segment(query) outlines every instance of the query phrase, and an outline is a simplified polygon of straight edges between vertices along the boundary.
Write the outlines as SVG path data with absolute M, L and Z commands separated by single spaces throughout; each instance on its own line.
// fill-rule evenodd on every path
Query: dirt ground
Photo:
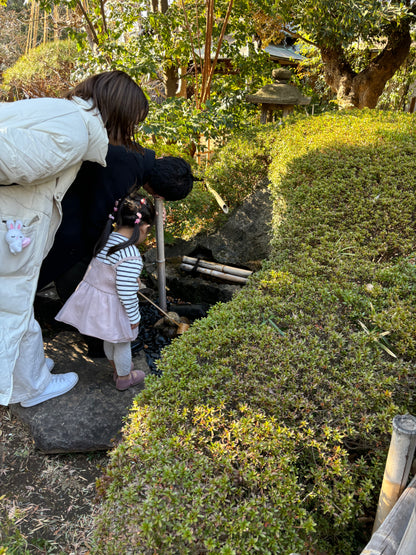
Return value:
M 7 554 L 12 553 L 79 554 L 88 553 L 91 516 L 95 506 L 95 481 L 101 474 L 107 462 L 107 454 L 103 452 L 86 454 L 46 455 L 34 449 L 31 436 L 20 421 L 11 415 L 8 408 L 0 406 L 0 547 L 8 547 Z
M 24 423 L 18 418 L 11 415 L 9 408 L 0 405 L 0 555 L 49 554 L 67 554 L 76 555 L 88 553 L 92 514 L 96 505 L 95 481 L 103 473 L 108 457 L 106 452 L 74 454 L 47 455 L 34 448 L 33 440 Z M 60 329 L 52 323 L 57 310 L 53 300 L 57 297 L 53 293 L 39 299 L 35 306 L 37 318 L 42 327 L 44 338 L 53 337 Z
M 101 474 L 107 462 L 107 452 L 85 454 L 45 455 L 34 449 L 31 436 L 20 421 L 11 415 L 8 408 L 0 406 L 0 554 L 3 546 L 8 548 L 7 555 L 14 553 L 18 555 L 25 553 L 54 554 L 83 554 L 88 552 L 91 518 L 95 505 L 95 481 Z
M 92 516 L 97 508 L 95 482 L 102 474 L 108 462 L 108 454 L 104 451 L 91 453 L 47 455 L 34 448 L 34 444 L 31 435 L 23 422 L 11 414 L 9 408 L 0 405 L 0 555 L 53 554 L 81 555 L 89 552 L 91 545 L 90 541 Z M 46 352 L 50 356 L 54 354 L 47 352 L 49 340 L 53 339 L 62 327 L 53 319 L 60 306 L 56 304 L 56 293 L 48 290 L 45 295 L 37 298 L 35 304 L 35 314 L 42 328 Z

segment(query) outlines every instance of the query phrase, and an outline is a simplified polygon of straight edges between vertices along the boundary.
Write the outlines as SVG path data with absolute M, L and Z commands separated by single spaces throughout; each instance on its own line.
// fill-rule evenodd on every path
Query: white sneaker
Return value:
M 52 374 L 52 378 L 50 382 L 43 392 L 30 399 L 20 403 L 22 407 L 31 407 L 53 398 L 64 394 L 71 390 L 75 386 L 78 381 L 78 375 L 72 371 L 64 374 Z

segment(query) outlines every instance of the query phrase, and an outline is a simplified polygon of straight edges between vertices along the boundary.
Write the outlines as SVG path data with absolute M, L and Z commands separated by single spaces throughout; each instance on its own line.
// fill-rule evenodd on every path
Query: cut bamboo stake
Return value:
M 182 262 L 186 264 L 190 264 L 194 266 L 206 268 L 211 269 L 225 273 L 247 278 L 253 273 L 252 271 L 234 267 L 212 262 L 203 260 L 199 260 L 195 258 L 187 256 L 182 256 Z
M 393 430 L 382 484 L 376 516 L 373 529 L 373 533 L 379 528 L 393 507 L 403 491 L 407 483 L 416 445 L 416 418 L 408 414 L 395 416 L 393 420 Z
M 196 266 L 196 271 L 203 274 L 208 275 L 237 283 L 246 284 L 247 282 L 247 278 L 234 275 L 202 267 Z M 191 271 L 194 269 L 194 266 L 192 265 L 182 263 L 180 266 L 180 269 Z
M 156 228 L 156 238 L 157 254 L 156 259 L 157 264 L 158 286 L 159 304 L 162 310 L 167 310 L 166 283 L 165 253 L 164 244 L 164 228 L 163 224 L 164 212 L 164 199 L 160 197 L 155 197 L 156 222 L 155 220 Z

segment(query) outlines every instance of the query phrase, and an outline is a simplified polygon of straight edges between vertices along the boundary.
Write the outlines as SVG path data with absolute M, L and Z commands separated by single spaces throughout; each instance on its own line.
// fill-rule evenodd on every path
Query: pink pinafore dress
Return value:
M 116 270 L 118 265 L 134 257 L 121 259 L 117 264 L 107 264 L 97 259 L 93 258 L 80 284 L 56 316 L 56 320 L 69 324 L 78 329 L 80 333 L 114 343 L 128 342 L 137 338 L 139 328 L 131 329 L 130 321 L 116 291 Z

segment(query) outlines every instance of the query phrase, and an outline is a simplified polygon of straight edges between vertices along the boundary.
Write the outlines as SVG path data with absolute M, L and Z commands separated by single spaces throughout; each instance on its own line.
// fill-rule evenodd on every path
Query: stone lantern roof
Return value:
M 295 86 L 288 84 L 292 76 L 289 70 L 281 68 L 272 71 L 272 75 L 276 83 L 267 84 L 254 94 L 246 96 L 246 100 L 251 103 L 260 104 L 262 108 L 261 122 L 271 121 L 273 111 L 279 110 L 283 110 L 283 118 L 293 111 L 293 107 L 297 105 L 309 105 L 311 98 L 303 96 L 299 90 Z

